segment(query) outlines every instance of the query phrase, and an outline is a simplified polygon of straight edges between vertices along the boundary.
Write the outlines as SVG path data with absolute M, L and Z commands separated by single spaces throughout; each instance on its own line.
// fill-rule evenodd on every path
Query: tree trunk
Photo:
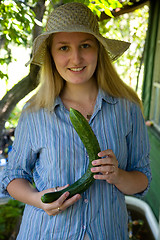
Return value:
M 2 143 L 3 133 L 5 127 L 5 123 L 9 117 L 11 112 L 12 112 L 17 103 L 22 99 L 29 93 L 37 87 L 38 83 L 37 75 L 39 71 L 39 67 L 35 65 L 31 65 L 30 71 L 29 75 L 24 78 L 19 82 L 10 90 L 7 93 L 0 102 L 0 148 L 2 147 Z
M 39 67 L 35 65 L 31 65 L 30 69 L 30 73 L 13 87 L 12 89 L 7 92 L 0 102 L 0 153 L 2 149 L 3 137 L 3 135 L 5 127 L 5 123 L 9 117 L 12 111 L 18 102 L 22 99 L 29 93 L 37 87 L 38 81 L 37 76 L 39 71 Z M 41 22 L 42 22 L 43 17 L 45 10 L 45 0 L 39 0 L 33 10 L 34 10 L 36 16 L 34 17 L 37 19 Z M 35 24 L 32 35 L 32 39 L 34 40 L 42 31 L 42 27 L 41 27 L 36 24 Z

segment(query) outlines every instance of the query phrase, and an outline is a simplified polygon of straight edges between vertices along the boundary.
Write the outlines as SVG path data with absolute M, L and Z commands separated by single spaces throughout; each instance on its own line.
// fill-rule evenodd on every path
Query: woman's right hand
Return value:
M 54 216 L 61 213 L 63 211 L 72 205 L 76 202 L 81 198 L 81 195 L 79 194 L 74 195 L 74 196 L 69 199 L 67 199 L 69 195 L 69 192 L 66 192 L 60 196 L 57 200 L 51 203 L 43 203 L 41 200 L 41 208 L 50 216 Z M 41 192 L 39 192 L 40 198 L 46 193 L 50 192 L 54 192 L 55 190 L 55 188 L 50 188 L 52 189 L 48 189 Z M 59 191 L 69 186 L 68 183 L 66 186 L 62 187 L 58 187 L 57 190 Z

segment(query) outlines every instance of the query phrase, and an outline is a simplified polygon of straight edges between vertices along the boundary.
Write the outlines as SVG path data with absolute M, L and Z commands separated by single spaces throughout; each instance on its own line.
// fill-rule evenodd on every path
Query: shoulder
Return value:
M 137 107 L 135 108 L 140 108 L 140 105 L 138 103 L 134 103 L 134 102 L 129 100 L 129 99 L 121 97 L 118 97 L 112 96 L 103 90 L 100 89 L 98 95 L 98 97 L 111 104 L 116 104 L 120 106 L 124 106 L 124 107 L 126 106 L 128 108 Z
M 103 107 L 112 110 L 119 120 L 123 119 L 124 122 L 124 120 L 131 123 L 132 122 L 135 120 L 138 121 L 139 119 L 144 120 L 143 118 L 143 114 L 140 105 L 137 103 L 135 103 L 125 98 L 115 97 L 109 95 L 105 92 L 103 92 L 102 95 L 104 97 L 102 97 L 106 103 Z
M 17 128 L 24 128 L 29 130 L 30 129 L 36 129 L 39 125 L 39 127 L 41 126 L 42 127 L 48 119 L 50 119 L 51 112 L 50 112 L 44 108 L 36 109 L 38 110 L 31 108 L 31 110 L 28 106 L 30 105 L 28 104 L 29 103 L 25 104 L 22 110 L 21 115 L 19 119 Z

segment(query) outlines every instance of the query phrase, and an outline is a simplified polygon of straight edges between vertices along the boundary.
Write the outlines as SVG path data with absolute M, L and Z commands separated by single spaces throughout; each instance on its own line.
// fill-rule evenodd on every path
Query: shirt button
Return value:
M 84 224 L 83 229 L 86 229 L 86 226 Z
M 88 203 L 88 199 L 84 199 L 84 202 L 87 203 Z

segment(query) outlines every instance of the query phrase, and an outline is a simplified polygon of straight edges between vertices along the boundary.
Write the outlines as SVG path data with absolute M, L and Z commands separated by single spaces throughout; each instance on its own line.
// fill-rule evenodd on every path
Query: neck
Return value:
M 64 88 L 63 91 L 60 96 L 63 102 L 63 103 L 68 110 L 72 107 L 81 112 L 84 117 L 89 121 L 93 113 L 97 95 L 98 91 L 97 85 L 96 82 L 92 81 L 92 85 L 88 83 L 79 85 L 67 83 Z
M 93 82 L 91 83 L 82 84 L 78 85 L 74 84 L 66 83 L 62 92 L 61 97 L 64 99 L 73 100 L 71 101 L 80 102 L 92 101 L 96 98 L 98 90 L 96 82 L 91 81 Z

